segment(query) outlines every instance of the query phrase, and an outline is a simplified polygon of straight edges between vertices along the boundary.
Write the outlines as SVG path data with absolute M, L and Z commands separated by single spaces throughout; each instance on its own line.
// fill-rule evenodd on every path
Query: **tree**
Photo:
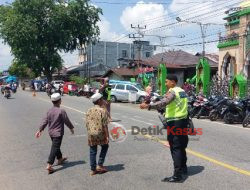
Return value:
M 10 75 L 14 75 L 20 78 L 34 78 L 35 74 L 28 68 L 26 64 L 19 63 L 17 60 L 14 60 L 12 64 L 9 68 L 9 70 L 8 70 Z
M 70 80 L 76 83 L 77 85 L 82 86 L 86 83 L 87 79 L 85 77 L 85 79 L 75 75 L 71 75 L 73 76 L 70 76 Z
M 49 82 L 52 78 L 52 74 L 56 69 L 60 70 L 63 62 L 59 52 L 71 52 L 78 48 L 79 49 L 89 42 L 98 40 L 99 30 L 97 23 L 100 19 L 98 14 L 102 14 L 101 9 L 97 8 L 89 4 L 89 0 L 68 0 L 66 3 L 61 0 L 16 0 L 10 5 L 0 6 L 0 37 L 2 37 L 6 43 L 10 45 L 12 53 L 19 62 L 24 63 L 38 76 L 42 73 L 47 76 Z

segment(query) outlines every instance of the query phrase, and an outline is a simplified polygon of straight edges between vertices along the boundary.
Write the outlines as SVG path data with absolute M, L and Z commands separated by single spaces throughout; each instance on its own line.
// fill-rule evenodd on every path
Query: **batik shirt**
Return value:
M 107 127 L 108 123 L 108 114 L 106 110 L 97 105 L 92 108 L 89 109 L 86 114 L 86 126 L 88 134 L 88 144 L 89 146 L 102 145 L 107 143 L 107 137 L 105 133 L 105 128 Z

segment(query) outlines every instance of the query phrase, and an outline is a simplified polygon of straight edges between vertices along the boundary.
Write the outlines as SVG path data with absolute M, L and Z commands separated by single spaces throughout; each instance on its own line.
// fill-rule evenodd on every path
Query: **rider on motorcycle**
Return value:
M 5 98 L 8 94 L 10 94 L 11 87 L 10 84 L 7 84 L 4 88 L 4 94 Z

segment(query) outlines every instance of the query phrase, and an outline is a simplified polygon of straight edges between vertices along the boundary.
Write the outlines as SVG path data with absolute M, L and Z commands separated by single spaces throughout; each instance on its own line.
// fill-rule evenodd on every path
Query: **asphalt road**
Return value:
M 93 105 L 88 99 L 81 97 L 64 96 L 62 106 L 67 112 L 75 127 L 75 135 L 70 135 L 70 131 L 66 129 L 61 152 L 70 159 L 63 167 L 55 166 L 57 172 L 47 176 L 46 163 L 51 144 L 50 139 L 46 130 L 40 139 L 36 139 L 34 135 L 43 116 L 52 105 L 45 93 L 38 93 L 36 97 L 32 97 L 31 93 L 18 91 L 10 100 L 0 97 L 0 175 L 0 190 L 54 190 L 103 189 L 155 190 L 166 189 L 198 190 L 205 189 L 237 189 L 246 190 L 250 189 L 250 130 L 243 128 L 239 125 L 225 125 L 218 122 L 211 122 L 207 120 L 194 120 L 195 127 L 203 129 L 203 134 L 198 137 L 190 137 L 188 148 L 188 164 L 189 174 L 183 183 L 174 184 L 162 183 L 161 179 L 172 174 L 173 169 L 170 151 L 162 143 L 166 138 L 164 134 L 156 137 L 131 134 L 131 127 L 136 126 L 143 128 L 160 124 L 157 113 L 153 111 L 139 110 L 136 105 L 121 103 L 112 104 L 112 119 L 122 120 L 112 123 L 108 127 L 122 126 L 126 128 L 128 135 L 126 141 L 119 143 L 111 141 L 105 164 L 109 170 L 108 173 L 91 177 L 89 175 L 89 149 L 87 143 L 86 129 L 84 124 L 85 112 Z

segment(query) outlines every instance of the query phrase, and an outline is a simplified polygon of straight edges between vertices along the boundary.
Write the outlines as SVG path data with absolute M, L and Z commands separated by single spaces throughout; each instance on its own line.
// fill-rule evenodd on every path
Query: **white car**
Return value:
M 119 83 L 117 84 L 110 84 L 112 89 L 111 90 L 111 100 L 112 102 L 121 101 L 128 101 L 129 99 L 129 95 L 132 94 L 130 93 L 135 94 L 136 98 L 135 96 L 136 101 L 140 102 L 141 103 L 144 101 L 147 94 L 142 88 L 139 84 L 127 83 Z

